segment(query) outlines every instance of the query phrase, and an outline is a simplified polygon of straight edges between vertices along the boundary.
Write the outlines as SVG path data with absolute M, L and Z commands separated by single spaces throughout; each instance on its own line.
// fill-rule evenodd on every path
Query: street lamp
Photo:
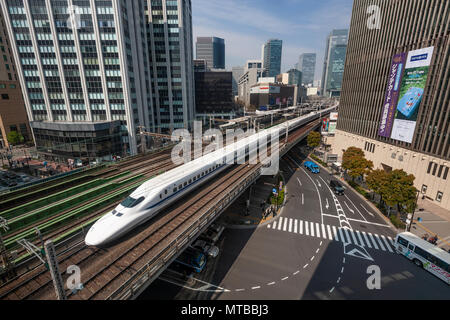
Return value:
M 416 189 L 417 194 L 415 203 L 414 205 L 412 214 L 411 219 L 408 226 L 407 231 L 410 232 L 411 230 L 412 224 L 414 219 L 414 215 L 417 207 L 419 195 L 421 191 Z

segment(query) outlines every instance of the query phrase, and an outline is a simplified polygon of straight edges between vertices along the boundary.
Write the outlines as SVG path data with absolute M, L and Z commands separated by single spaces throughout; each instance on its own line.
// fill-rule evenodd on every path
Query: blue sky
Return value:
M 244 65 L 247 59 L 260 59 L 261 53 L 261 48 L 265 41 L 271 38 L 283 39 L 282 73 L 293 67 L 298 60 L 300 54 L 306 52 L 317 52 L 317 58 L 316 79 L 321 79 L 322 68 L 326 38 L 332 29 L 349 28 L 353 1 L 349 0 L 192 0 L 194 44 L 197 36 L 216 36 L 225 39 L 226 47 L 226 64 L 229 69 L 233 66 Z

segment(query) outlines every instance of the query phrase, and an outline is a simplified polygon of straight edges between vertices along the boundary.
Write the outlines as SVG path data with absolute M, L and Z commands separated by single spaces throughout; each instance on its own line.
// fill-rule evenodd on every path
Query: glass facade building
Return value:
M 266 73 L 265 77 L 275 77 L 281 73 L 281 69 L 282 47 L 282 40 L 270 39 L 266 43 L 263 47 L 263 67 Z
M 203 59 L 207 61 L 207 67 L 210 69 L 225 69 L 225 40 L 220 38 L 214 37 L 198 37 L 196 44 L 196 59 Z
M 297 65 L 297 69 L 302 72 L 302 83 L 306 85 L 313 84 L 315 76 L 316 60 L 316 54 L 314 53 L 305 53 L 301 55 L 300 54 L 299 62 Z
M 328 37 L 327 40 L 325 55 L 322 82 L 322 91 L 324 96 L 339 96 L 342 89 L 342 84 L 348 39 L 348 29 L 338 29 L 332 31 Z
M 140 141 L 137 134 L 141 125 L 155 132 L 160 128 L 171 128 L 187 125 L 188 121 L 186 100 L 183 91 L 183 75 L 192 74 L 192 60 L 181 52 L 180 48 L 192 51 L 192 42 L 180 35 L 181 26 L 191 26 L 190 1 L 136 1 L 114 0 L 6 0 L 1 2 L 12 43 L 32 129 L 36 122 L 61 123 L 71 132 L 70 126 L 88 123 L 109 123 L 112 128 L 115 121 L 120 121 L 122 143 L 126 154 L 136 154 Z M 168 57 L 179 66 L 165 64 L 166 70 L 175 77 L 169 78 L 164 72 L 158 72 L 159 44 L 161 36 L 165 47 L 168 39 L 168 48 L 161 55 L 164 62 Z M 158 91 L 163 86 L 166 95 Z M 164 103 L 157 101 L 161 96 Z M 189 105 L 193 110 L 193 101 Z

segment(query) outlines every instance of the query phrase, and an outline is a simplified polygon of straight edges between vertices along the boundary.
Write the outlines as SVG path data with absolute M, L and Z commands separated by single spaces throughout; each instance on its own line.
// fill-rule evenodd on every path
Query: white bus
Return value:
M 414 262 L 418 266 L 428 271 L 450 285 L 450 253 L 445 251 L 409 232 L 405 232 L 397 235 L 395 241 L 395 246 L 397 253 L 403 255 Z

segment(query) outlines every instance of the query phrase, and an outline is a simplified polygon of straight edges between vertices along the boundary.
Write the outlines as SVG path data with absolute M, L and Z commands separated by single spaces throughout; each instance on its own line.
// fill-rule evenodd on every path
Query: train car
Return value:
M 287 130 L 291 131 L 315 119 L 319 119 L 321 115 L 317 113 L 312 114 L 297 118 L 247 137 L 230 145 L 187 163 L 158 176 L 144 183 L 111 212 L 99 219 L 89 230 L 85 238 L 86 246 L 101 246 L 114 241 L 155 216 L 167 206 L 191 192 L 217 175 L 235 162 L 241 156 L 247 157 L 252 154 L 256 154 L 258 146 L 258 141 L 270 141 L 273 134 L 284 135 Z

